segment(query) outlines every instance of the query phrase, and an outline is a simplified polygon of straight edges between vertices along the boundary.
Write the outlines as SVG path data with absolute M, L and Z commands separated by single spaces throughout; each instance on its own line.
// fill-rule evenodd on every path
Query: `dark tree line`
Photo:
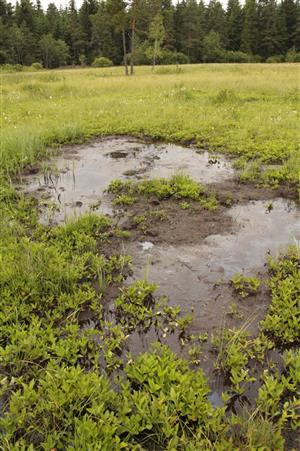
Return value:
M 276 55 L 278 60 L 288 53 L 293 56 L 300 51 L 300 0 L 283 0 L 279 3 L 274 0 L 246 0 L 243 6 L 236 0 L 229 0 L 226 10 L 218 0 L 211 0 L 206 6 L 202 0 L 181 0 L 175 5 L 169 0 L 132 0 L 128 2 L 121 0 L 84 0 L 81 7 L 77 10 L 74 0 L 70 0 L 69 7 L 60 10 L 51 2 L 45 12 L 42 8 L 40 1 L 21 0 L 15 7 L 5 0 L 0 0 L 0 64 L 15 64 L 30 65 L 35 62 L 41 62 L 44 67 L 55 67 L 68 64 L 77 65 L 90 65 L 99 57 L 106 57 L 114 64 L 126 64 L 126 72 L 133 71 L 133 64 L 141 64 L 198 62 L 247 61 L 265 60 Z M 107 62 L 105 58 L 100 59 L 100 63 Z

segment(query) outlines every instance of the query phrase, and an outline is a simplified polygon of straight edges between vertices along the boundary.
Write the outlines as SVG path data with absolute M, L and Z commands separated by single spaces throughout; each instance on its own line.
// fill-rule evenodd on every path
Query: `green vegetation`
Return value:
M 112 61 L 108 58 L 104 57 L 98 57 L 96 58 L 95 58 L 92 64 L 93 67 L 109 67 L 113 65 Z
M 299 251 L 295 248 L 291 248 L 289 252 L 278 261 L 270 258 L 269 265 L 269 270 L 271 275 L 270 284 L 272 296 L 272 301 L 269 312 L 262 324 L 263 330 L 274 338 L 280 345 L 299 344 L 300 340 L 300 258 Z
M 236 165 L 241 173 L 241 180 L 277 185 L 288 184 L 296 188 L 299 184 L 299 141 L 297 136 L 299 103 L 298 84 L 298 69 L 296 65 L 246 65 L 206 66 L 186 66 L 183 72 L 166 74 L 151 74 L 149 68 L 140 68 L 134 79 L 122 77 L 122 69 L 116 68 L 90 69 L 27 73 L 15 73 L 2 75 L 2 125 L 0 135 L 2 150 L 0 157 L 1 175 L 18 173 L 24 166 L 34 163 L 45 155 L 48 147 L 68 142 L 78 142 L 96 135 L 119 134 L 128 133 L 139 136 L 148 135 L 157 139 L 186 142 L 194 139 L 198 147 L 207 147 L 237 156 Z
M 256 293 L 260 286 L 260 282 L 257 278 L 244 276 L 243 274 L 237 274 L 232 277 L 231 282 L 233 286 L 236 291 L 242 298 L 246 298 L 246 297 Z
M 265 368 L 265 358 L 269 349 L 274 349 L 279 345 L 283 349 L 299 343 L 300 333 L 299 316 L 300 284 L 299 249 L 292 247 L 289 251 L 276 260 L 270 258 L 269 265 L 269 284 L 271 288 L 271 303 L 266 317 L 261 323 L 261 332 L 257 338 L 249 338 L 246 333 L 247 321 L 240 330 L 223 330 L 213 338 L 213 344 L 217 352 L 217 357 L 215 368 L 227 377 L 234 395 L 240 395 L 244 393 L 248 384 L 257 379 L 257 371 L 250 362 L 254 359 L 262 363 L 261 374 L 262 385 L 259 391 L 257 402 L 260 413 L 265 413 L 266 417 L 276 419 L 281 428 L 288 420 L 295 429 L 300 426 L 299 407 L 299 399 L 297 391 L 297 386 L 300 375 L 299 371 L 300 357 L 299 351 L 287 351 L 282 354 L 286 369 L 279 371 L 276 365 Z M 283 289 L 286 283 L 290 286 L 290 289 Z
M 127 205 L 131 205 L 135 203 L 136 200 L 137 199 L 132 196 L 126 195 L 127 194 L 123 194 L 118 196 L 113 200 L 113 204 L 116 205 L 120 205 L 124 206 Z
M 163 2 L 154 0 L 134 0 L 128 4 L 122 0 L 105 0 L 100 3 L 94 0 L 84 0 L 77 10 L 74 0 L 70 0 L 65 8 L 58 8 L 51 2 L 44 12 L 40 2 L 33 3 L 29 0 L 22 0 L 15 5 L 5 0 L 1 0 L 0 5 L 1 16 L 0 25 L 0 65 L 5 63 L 29 65 L 35 61 L 41 60 L 45 66 L 51 68 L 66 64 L 77 65 L 89 65 L 98 57 L 107 57 L 115 64 L 122 64 L 127 60 L 136 64 L 177 64 L 207 62 L 241 63 L 267 61 L 299 61 L 300 54 L 299 5 L 297 0 L 248 0 L 244 3 L 237 0 L 229 0 L 226 8 L 219 2 L 212 0 L 206 3 L 202 2 L 181 0 L 175 4 L 169 0 Z M 126 63 L 126 73 L 130 72 Z
M 185 142 L 195 139 L 197 147 L 205 146 L 239 156 L 236 164 L 242 172 L 241 179 L 265 183 L 288 185 L 295 191 L 299 183 L 299 162 L 296 137 L 298 100 L 297 85 L 297 69 L 296 65 L 190 66 L 175 71 L 168 68 L 161 74 L 142 67 L 134 78 L 123 78 L 119 68 L 54 71 L 43 71 L 2 74 L 2 98 L 0 172 L 0 401 L 1 408 L 0 423 L 1 446 L 6 450 L 91 449 L 107 450 L 136 449 L 166 450 L 265 449 L 283 450 L 299 426 L 298 398 L 300 354 L 295 348 L 299 343 L 300 255 L 296 247 L 268 262 L 271 305 L 256 338 L 246 334 L 247 322 L 241 330 L 224 330 L 212 337 L 201 331 L 194 338 L 191 333 L 192 316 L 156 295 L 156 287 L 142 279 L 127 285 L 124 280 L 132 271 L 131 257 L 115 252 L 114 242 L 130 238 L 130 231 L 120 231 L 109 218 L 94 214 L 85 215 L 65 225 L 46 227 L 38 223 L 37 202 L 13 188 L 13 180 L 26 167 L 35 165 L 61 145 L 67 142 L 81 142 L 94 136 L 119 133 Z M 108 187 L 119 204 L 129 204 L 139 196 L 174 199 L 186 210 L 195 201 L 210 209 L 217 207 L 217 200 L 204 187 L 186 176 L 177 175 L 169 179 L 132 183 L 116 180 Z M 213 407 L 210 400 L 210 388 L 201 368 L 207 346 L 213 344 L 215 368 L 227 380 L 222 406 Z M 177 340 L 187 358 L 178 358 L 166 344 L 156 345 L 135 357 L 128 353 L 130 340 L 138 341 L 154 331 L 164 344 L 171 338 Z M 258 288 L 258 281 L 238 276 L 236 283 L 238 291 L 249 293 Z M 166 212 L 154 209 L 135 217 L 136 224 L 143 227 L 151 215 L 164 222 Z M 244 401 L 254 380 L 259 390 L 248 406 Z M 282 365 L 277 365 L 275 353 L 282 359 Z M 236 410 L 234 402 L 241 402 Z
M 165 221 L 168 219 L 168 215 L 166 214 L 165 210 L 161 209 L 157 209 L 149 208 L 149 210 L 145 211 L 145 214 L 141 215 L 136 215 L 132 218 L 134 226 L 135 224 L 139 230 L 144 233 L 147 233 L 149 224 L 150 224 L 152 220 L 157 220 L 161 222 Z
M 115 180 L 111 182 L 107 191 L 115 195 L 113 202 L 116 205 L 131 205 L 138 200 L 140 196 L 153 197 L 162 200 L 172 199 L 177 200 L 187 200 L 199 202 L 203 208 L 212 211 L 216 209 L 218 204 L 216 197 L 206 191 L 202 185 L 192 180 L 189 176 L 179 174 L 167 179 L 158 179 L 146 180 L 135 183 L 128 181 Z M 184 203 L 180 202 L 181 208 L 185 209 L 189 208 L 189 204 L 185 201 Z M 163 216 L 158 219 L 164 220 L 164 216 Z

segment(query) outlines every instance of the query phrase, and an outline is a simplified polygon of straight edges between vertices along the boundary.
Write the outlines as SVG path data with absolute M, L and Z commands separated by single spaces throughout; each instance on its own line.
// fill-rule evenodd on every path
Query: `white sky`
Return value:
M 44 10 L 46 10 L 49 3 L 55 3 L 58 8 L 61 6 L 64 7 L 68 6 L 69 0 L 41 0 L 42 5 Z M 75 3 L 77 8 L 80 7 L 83 1 L 84 0 L 75 0 Z M 219 0 L 222 4 L 226 6 L 227 4 L 227 0 Z M 15 4 L 17 0 L 8 0 L 9 3 Z M 35 0 L 30 0 L 34 3 L 35 3 Z M 205 3 L 208 3 L 209 0 L 206 0 Z M 175 0 L 174 4 L 177 1 Z

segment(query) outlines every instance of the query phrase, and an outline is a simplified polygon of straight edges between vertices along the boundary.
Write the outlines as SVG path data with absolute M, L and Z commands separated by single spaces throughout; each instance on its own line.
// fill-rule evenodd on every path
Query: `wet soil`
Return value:
M 242 327 L 247 321 L 247 330 L 250 335 L 257 335 L 259 328 L 259 322 L 265 317 L 270 301 L 269 291 L 263 284 L 257 294 L 244 299 L 239 298 L 230 285 L 231 276 L 240 272 L 248 276 L 255 276 L 263 281 L 266 275 L 266 262 L 270 255 L 275 256 L 289 244 L 299 243 L 300 237 L 300 211 L 293 202 L 278 198 L 271 201 L 254 201 L 243 204 L 237 204 L 229 208 L 219 206 L 216 212 L 209 212 L 196 205 L 192 207 L 192 211 L 183 210 L 173 202 L 161 202 L 155 211 L 156 215 L 151 214 L 153 209 L 141 202 L 125 210 L 118 225 L 130 231 L 131 237 L 120 245 L 114 244 L 114 253 L 118 254 L 122 251 L 132 256 L 134 264 L 134 275 L 128 282 L 141 278 L 146 278 L 159 286 L 158 294 L 169 296 L 172 306 L 180 305 L 185 313 L 193 310 L 194 318 L 190 333 L 196 334 L 203 332 L 217 332 L 223 327 Z M 138 225 L 133 221 L 136 216 L 145 215 L 146 224 Z M 236 303 L 238 315 L 232 314 L 232 307 Z M 166 217 L 161 219 L 159 212 L 165 213 Z M 140 351 L 141 342 L 138 340 L 137 351 Z
M 178 246 L 182 244 L 189 245 L 199 243 L 204 239 L 212 234 L 223 233 L 229 233 L 233 228 L 233 221 L 229 216 L 224 214 L 226 208 L 221 206 L 214 211 L 208 211 L 196 202 L 189 202 L 188 207 L 184 209 L 178 201 L 157 201 L 156 199 L 148 200 L 141 199 L 132 206 L 124 209 L 116 214 L 117 221 L 117 225 L 124 230 L 130 231 L 130 242 L 145 241 L 155 244 L 166 244 Z
M 159 286 L 158 295 L 168 295 L 171 305 L 181 305 L 183 312 L 194 311 L 194 319 L 191 333 L 215 332 L 222 327 L 239 327 L 247 321 L 250 334 L 257 334 L 259 321 L 264 317 L 270 301 L 268 290 L 263 286 L 256 295 L 243 300 L 237 298 L 230 285 L 230 279 L 237 271 L 264 279 L 266 258 L 271 254 L 275 255 L 283 248 L 300 240 L 300 209 L 291 199 L 291 193 L 285 189 L 283 198 L 274 190 L 237 183 L 230 163 L 223 158 L 206 152 L 171 144 L 153 144 L 126 137 L 99 140 L 91 144 L 67 147 L 52 161 L 45 163 L 41 173 L 35 167 L 20 180 L 20 188 L 39 200 L 42 222 L 48 224 L 52 222 L 57 223 L 91 210 L 113 215 L 115 225 L 130 232 L 129 239 L 113 239 L 100 250 L 107 255 L 125 253 L 133 257 L 134 273 L 126 283 L 145 277 Z M 140 200 L 129 208 L 117 209 L 112 206 L 111 197 L 105 191 L 112 180 L 118 178 L 133 180 L 168 177 L 179 171 L 208 186 L 209 190 L 217 193 L 219 205 L 216 211 L 210 213 L 194 202 L 188 209 L 183 209 L 179 202 L 150 200 Z M 142 338 L 133 335 L 128 341 L 134 354 L 146 349 L 157 337 L 156 332 L 152 330 Z M 230 314 L 232 304 L 237 304 L 239 316 Z M 136 222 L 136 216 L 145 216 L 145 221 Z M 171 339 L 173 349 L 178 350 L 178 345 Z
M 262 200 L 266 200 L 264 201 L 280 198 L 293 201 L 295 200 L 295 187 L 286 185 L 274 188 L 246 183 L 241 183 L 236 178 L 223 180 L 213 184 L 208 184 L 208 188 L 218 193 L 220 203 L 224 203 L 228 199 L 228 195 L 232 197 L 234 203 L 241 203 L 245 204 L 251 201 Z

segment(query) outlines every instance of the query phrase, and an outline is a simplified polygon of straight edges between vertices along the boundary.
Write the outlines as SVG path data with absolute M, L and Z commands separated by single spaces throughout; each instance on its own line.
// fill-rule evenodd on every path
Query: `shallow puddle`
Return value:
M 279 198 L 270 202 L 256 201 L 234 206 L 225 213 L 232 218 L 234 225 L 231 234 L 213 235 L 214 224 L 211 224 L 211 235 L 196 245 L 181 245 L 171 246 L 166 244 L 154 245 L 148 239 L 143 242 L 123 242 L 121 252 L 125 252 L 133 257 L 135 276 L 128 281 L 145 277 L 159 286 L 159 293 L 169 296 L 171 304 L 181 306 L 184 313 L 194 309 L 193 331 L 212 331 L 219 328 L 224 319 L 228 320 L 228 313 L 232 304 L 237 302 L 228 283 L 233 275 L 238 272 L 243 272 L 247 275 L 256 275 L 264 272 L 264 266 L 268 254 L 276 255 L 281 248 L 300 241 L 300 212 L 295 203 Z M 150 144 L 126 137 L 105 139 L 86 145 L 67 147 L 54 161 L 56 170 L 46 165 L 43 173 L 24 177 L 27 192 L 36 193 L 43 202 L 54 202 L 55 209 L 43 209 L 42 220 L 47 223 L 51 219 L 56 222 L 62 222 L 68 217 L 79 215 L 94 208 L 102 213 L 113 213 L 109 199 L 104 193 L 110 182 L 116 178 L 136 179 L 141 178 L 166 177 L 180 171 L 203 183 L 216 183 L 233 178 L 234 171 L 225 159 L 212 157 L 208 153 L 171 144 Z M 256 296 L 239 303 L 242 311 L 241 324 L 246 320 L 250 321 L 249 330 L 254 333 L 257 329 L 259 320 L 264 316 L 268 305 L 268 298 L 263 291 Z M 138 349 L 141 341 L 136 339 Z
M 264 265 L 269 254 L 276 256 L 280 250 L 290 244 L 300 243 L 300 211 L 293 202 L 278 198 L 272 202 L 273 209 L 269 212 L 266 208 L 266 203 L 262 201 L 257 201 L 244 205 L 237 205 L 228 210 L 227 214 L 231 216 L 235 225 L 233 233 L 225 235 L 212 235 L 206 238 L 200 245 L 188 246 L 183 245 L 177 246 L 159 245 L 151 247 L 148 242 L 143 248 L 140 243 L 132 243 L 124 250 L 133 256 L 135 267 L 134 278 L 146 277 L 150 282 L 156 283 L 159 287 L 159 293 L 168 295 L 172 304 L 181 306 L 184 311 L 188 311 L 193 307 L 195 313 L 193 327 L 198 331 L 211 331 L 219 328 L 230 309 L 232 303 L 237 302 L 228 283 L 233 275 L 238 272 L 242 272 L 246 275 L 256 275 L 260 272 L 264 273 Z M 256 331 L 258 320 L 264 316 L 267 305 L 263 294 L 253 299 L 249 298 L 243 301 L 241 306 L 244 314 L 244 320 L 250 319 L 248 315 L 253 315 L 253 324 L 249 326 L 249 331 Z
M 42 221 L 47 223 L 50 218 L 55 222 L 61 222 L 70 217 L 77 216 L 92 209 L 108 214 L 112 213 L 110 203 L 103 193 L 113 179 L 119 178 L 136 179 L 141 178 L 168 177 L 179 171 L 188 174 L 196 180 L 205 183 L 213 183 L 228 179 L 233 176 L 233 170 L 227 162 L 219 157 L 211 157 L 208 152 L 171 144 L 150 144 L 126 137 L 122 138 L 104 139 L 90 144 L 68 147 L 50 163 L 46 164 L 42 174 L 29 175 L 23 178 L 27 192 L 37 194 L 45 203 L 54 202 L 55 208 L 43 212 Z

